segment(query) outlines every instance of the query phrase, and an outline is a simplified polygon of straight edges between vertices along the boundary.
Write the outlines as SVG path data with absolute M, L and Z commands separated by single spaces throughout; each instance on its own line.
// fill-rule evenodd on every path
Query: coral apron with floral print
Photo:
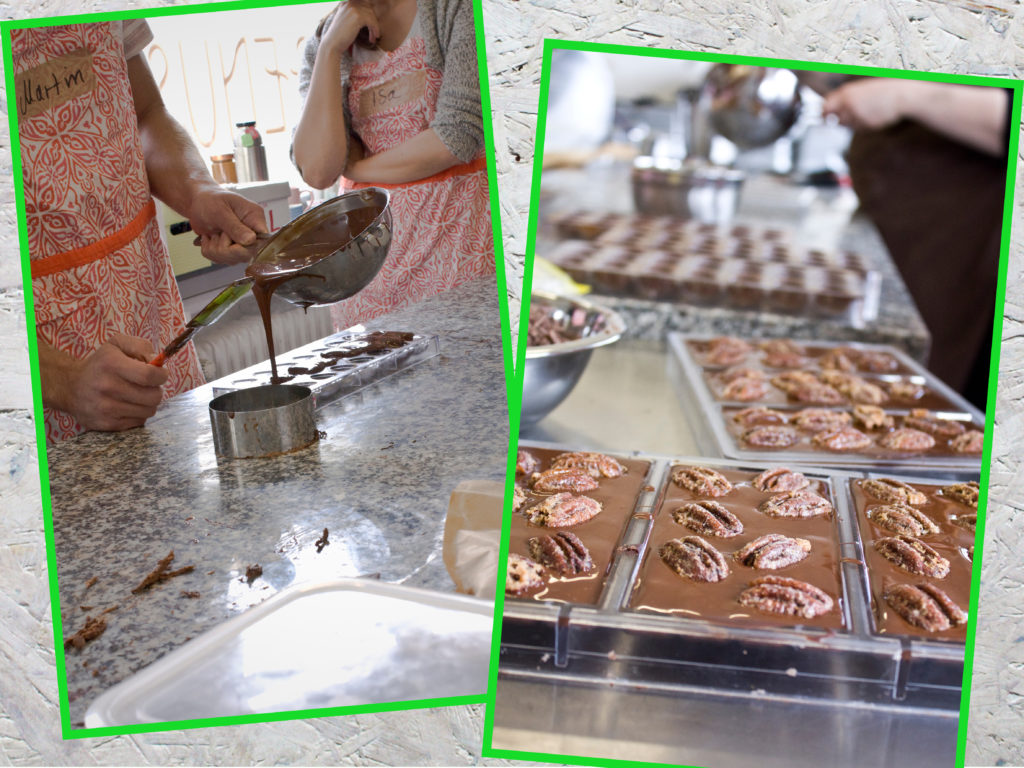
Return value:
M 419 181 L 400 185 L 376 185 L 389 189 L 395 233 L 389 255 L 377 277 L 359 294 L 330 308 L 335 327 L 341 329 L 360 323 L 468 281 L 496 274 L 485 156 L 482 152 L 472 161 Z M 415 26 L 399 48 L 354 60 L 350 80 L 349 103 L 353 129 L 371 155 L 383 152 L 407 141 L 428 128 L 434 116 L 443 73 L 427 66 L 425 45 Z M 399 94 L 394 104 L 375 105 L 377 93 Z M 343 190 L 367 185 L 342 180 Z
M 37 333 L 39 338 L 78 359 L 86 357 L 116 332 L 148 339 L 158 351 L 182 330 L 185 322 L 179 293 L 159 231 L 148 183 L 122 45 L 120 21 L 39 29 L 13 29 L 11 33 L 17 97 L 19 139 L 24 175 L 25 204 Z M 163 391 L 165 398 L 202 384 L 202 377 L 192 345 L 166 363 L 169 379 Z M 65 439 L 84 431 L 70 414 L 56 409 L 44 408 L 48 443 Z

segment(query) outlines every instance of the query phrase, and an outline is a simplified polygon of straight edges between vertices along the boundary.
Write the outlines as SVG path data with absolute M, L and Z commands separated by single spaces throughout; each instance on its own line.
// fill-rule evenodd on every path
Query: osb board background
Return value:
M 502 764 L 480 758 L 482 707 L 358 716 L 67 742 L 59 740 L 56 685 L 28 364 L 6 119 L 0 129 L 0 492 L 4 510 L 0 518 L 0 763 L 9 765 L 160 764 Z M 769 4 L 739 4 L 726 0 L 483 0 L 511 316 L 516 328 L 525 243 L 542 40 L 547 37 L 902 68 L 1015 77 L 1024 75 L 1024 36 L 1017 1 L 897 0 L 848 4 L 783 0 Z M 1011 250 L 993 464 L 967 756 L 967 765 L 1024 764 L 1024 743 L 1018 708 L 1024 695 L 1024 568 L 1019 554 L 1024 540 L 1024 484 L 1015 455 L 1020 452 L 1012 436 L 1024 432 L 1024 266 L 1019 255 L 1021 236 L 1015 231 Z M 171 5 L 166 2 L 0 0 L 0 19 Z M 1024 171 L 1018 170 L 1016 222 L 1024 208 Z

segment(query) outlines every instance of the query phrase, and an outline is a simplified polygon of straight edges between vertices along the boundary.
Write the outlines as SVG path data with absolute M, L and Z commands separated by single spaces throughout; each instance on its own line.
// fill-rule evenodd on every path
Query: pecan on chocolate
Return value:
M 553 493 L 567 491 L 578 493 L 596 489 L 599 484 L 589 473 L 581 469 L 567 468 L 552 468 L 542 472 L 533 474 L 531 478 L 531 486 L 534 491 L 540 493 Z
M 855 402 L 877 405 L 888 400 L 888 396 L 882 388 L 856 375 L 839 371 L 823 371 L 820 376 L 823 382 L 833 387 L 846 397 Z
M 799 371 L 788 371 L 777 375 L 771 378 L 770 383 L 777 388 L 787 393 L 791 393 L 801 387 L 808 386 L 820 385 L 820 382 L 815 374 L 807 371 L 797 370 Z
M 857 359 L 857 366 L 859 370 L 872 373 L 885 373 L 893 371 L 898 368 L 898 361 L 890 354 L 885 352 L 865 350 L 860 350 Z
M 704 500 L 697 502 L 687 503 L 671 512 L 674 521 L 700 534 L 725 538 L 733 537 L 742 533 L 744 529 L 742 522 L 731 512 L 718 502 L 711 500 Z
M 725 400 L 747 402 L 762 399 L 768 394 L 769 386 L 763 379 L 747 378 L 739 378 L 731 381 L 722 389 L 721 398 Z
M 802 490 L 810 485 L 810 481 L 804 474 L 782 467 L 766 470 L 752 480 L 752 485 L 760 491 L 776 493 Z
M 822 590 L 806 582 L 782 576 L 770 575 L 757 578 L 739 595 L 740 604 L 770 613 L 796 616 L 809 619 L 832 611 L 833 599 Z
M 852 413 L 853 422 L 858 427 L 865 430 L 888 429 L 894 425 L 894 421 L 893 417 L 889 415 L 880 407 L 874 405 L 858 404 L 854 406 Z
M 874 547 L 883 557 L 902 569 L 914 574 L 927 576 L 933 578 L 943 578 L 948 574 L 951 563 L 928 544 L 913 537 L 899 534 L 891 537 L 886 537 L 875 540 Z
M 977 430 L 969 430 L 953 438 L 949 444 L 951 450 L 957 453 L 979 455 L 982 453 L 984 445 L 984 433 Z
M 697 536 L 689 536 L 677 539 L 671 539 L 662 546 L 659 553 L 666 565 L 680 575 L 696 581 L 709 583 L 720 581 L 729 575 L 729 567 L 723 555 L 705 540 Z
M 927 503 L 927 495 L 904 482 L 890 478 L 873 478 L 860 481 L 861 488 L 869 495 L 879 500 L 892 503 L 900 502 L 912 505 L 919 505 Z
M 832 405 L 845 403 L 845 399 L 841 393 L 832 386 L 819 382 L 799 386 L 788 392 L 789 397 L 794 400 L 802 402 Z
M 920 399 L 925 393 L 925 388 L 919 384 L 910 379 L 901 379 L 887 383 L 887 387 L 890 395 L 893 399 L 911 401 Z
M 544 585 L 545 575 L 543 567 L 536 562 L 528 558 L 511 552 L 508 557 L 505 590 L 508 595 L 520 595 L 528 591 Z
M 813 517 L 830 514 L 833 510 L 832 504 L 826 499 L 810 491 L 802 490 L 775 495 L 764 501 L 757 508 L 763 514 L 772 517 Z
M 830 370 L 838 370 L 846 372 L 851 372 L 855 370 L 857 366 L 856 362 L 859 356 L 858 351 L 848 347 L 837 347 L 827 351 L 819 360 L 819 364 L 822 369 Z
M 730 481 L 718 472 L 710 468 L 697 466 L 681 466 L 673 469 L 672 474 L 672 480 L 677 486 L 691 491 L 701 496 L 719 497 L 728 494 L 733 487 Z
M 821 408 L 808 407 L 796 412 L 791 419 L 791 423 L 804 431 L 817 432 L 839 428 L 848 425 L 851 421 L 850 413 Z
M 876 525 L 894 533 L 917 537 L 938 533 L 940 529 L 936 523 L 922 511 L 903 503 L 894 503 L 873 508 L 867 511 L 868 517 Z
M 767 374 L 762 370 L 758 368 L 754 368 L 738 366 L 724 371 L 719 375 L 722 381 L 728 383 L 740 379 L 748 379 L 767 380 Z
M 743 433 L 740 440 L 749 445 L 765 448 L 782 448 L 791 446 L 799 441 L 799 435 L 794 429 L 784 426 L 765 425 L 754 427 Z
M 517 454 L 516 473 L 516 477 L 524 476 L 528 477 L 535 473 L 539 468 L 539 460 L 530 453 L 524 450 L 519 450 Z
M 513 496 L 513 511 L 518 512 L 527 501 L 526 495 L 522 488 L 518 485 L 514 485 Z
M 947 440 L 965 432 L 967 427 L 959 420 L 941 418 L 926 409 L 915 409 L 902 419 L 902 426 L 925 432 L 935 437 Z
M 734 421 L 743 426 L 747 427 L 769 425 L 785 425 L 788 421 L 788 416 L 784 412 L 760 406 L 743 409 L 737 412 L 732 417 Z
M 526 509 L 524 513 L 530 524 L 555 528 L 568 527 L 586 522 L 602 511 L 601 503 L 589 497 L 583 496 L 576 496 L 567 492 L 553 495 L 548 497 L 541 502 Z
M 594 567 L 591 555 L 581 540 L 572 532 L 562 531 L 555 534 L 530 538 L 528 542 L 528 549 L 531 557 L 551 571 L 562 576 L 573 576 L 590 572 Z
M 847 451 L 859 451 L 871 446 L 873 442 L 871 437 L 850 426 L 819 432 L 813 436 L 812 443 L 817 446 L 826 450 L 838 452 Z
M 751 541 L 735 552 L 733 557 L 745 566 L 761 569 L 775 570 L 791 565 L 806 558 L 811 551 L 811 542 L 805 539 L 789 537 L 781 534 L 766 534 Z
M 978 481 L 971 481 L 963 483 L 957 483 L 941 488 L 943 496 L 970 507 L 977 510 L 979 498 L 980 488 Z
M 878 440 L 878 444 L 885 449 L 904 452 L 911 452 L 928 450 L 935 446 L 935 438 L 926 432 L 906 427 L 901 427 L 885 434 Z
M 576 451 L 558 455 L 552 462 L 551 467 L 577 469 L 585 471 L 594 479 L 619 477 L 627 471 L 624 466 L 611 456 L 595 452 Z
M 899 584 L 892 587 L 884 593 L 884 598 L 893 610 L 910 624 L 930 632 L 940 632 L 966 623 L 968 619 L 967 613 L 963 610 L 943 591 L 934 585 L 925 583 L 917 585 Z
M 708 344 L 707 362 L 712 365 L 732 365 L 740 362 L 745 359 L 751 350 L 750 345 L 741 339 L 729 336 L 724 336 L 711 339 Z
M 952 518 L 952 523 L 973 533 L 976 531 L 977 514 L 967 514 L 965 515 L 957 515 Z
M 779 368 L 794 368 L 802 366 L 807 362 L 806 353 L 803 347 L 789 340 L 768 340 L 759 345 L 764 354 L 762 358 L 763 364 L 768 367 Z

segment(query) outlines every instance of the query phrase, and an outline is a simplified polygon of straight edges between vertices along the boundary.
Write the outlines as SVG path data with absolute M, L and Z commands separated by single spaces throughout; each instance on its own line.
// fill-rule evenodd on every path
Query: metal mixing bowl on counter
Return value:
M 526 349 L 521 416 L 521 424 L 531 424 L 545 417 L 567 397 L 582 376 L 593 350 L 617 341 L 627 329 L 622 317 L 614 311 L 579 297 L 566 297 L 534 291 L 531 302 L 530 328 L 531 336 Z
M 690 162 L 676 158 L 641 156 L 634 160 L 631 177 L 634 205 L 638 213 L 650 215 L 669 215 L 696 219 L 704 223 L 723 224 L 731 220 L 737 209 L 745 174 L 741 171 L 699 162 Z

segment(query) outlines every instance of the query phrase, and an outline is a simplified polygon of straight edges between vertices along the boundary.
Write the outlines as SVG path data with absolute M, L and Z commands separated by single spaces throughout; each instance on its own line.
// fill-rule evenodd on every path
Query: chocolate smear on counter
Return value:
M 324 527 L 322 535 L 315 543 L 317 553 L 321 552 L 325 546 L 329 545 L 328 537 L 329 533 L 328 528 Z
M 99 617 L 90 617 L 86 618 L 85 625 L 70 637 L 65 640 L 64 645 L 65 650 L 72 648 L 80 650 L 89 642 L 103 634 L 107 627 L 106 619 Z
M 250 584 L 262 575 L 263 571 L 262 567 L 258 564 L 247 566 L 244 579 Z

